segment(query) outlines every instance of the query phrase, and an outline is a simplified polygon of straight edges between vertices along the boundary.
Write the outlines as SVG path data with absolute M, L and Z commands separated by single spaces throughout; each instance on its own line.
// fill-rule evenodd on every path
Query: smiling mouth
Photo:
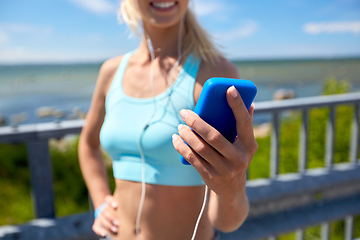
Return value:
M 169 10 L 173 8 L 178 3 L 176 2 L 151 2 L 150 5 L 156 9 L 161 10 Z

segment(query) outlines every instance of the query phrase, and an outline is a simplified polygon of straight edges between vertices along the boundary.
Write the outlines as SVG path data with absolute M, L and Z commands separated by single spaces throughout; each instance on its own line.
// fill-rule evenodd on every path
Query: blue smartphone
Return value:
M 195 108 L 194 112 L 198 114 L 202 119 L 220 132 L 229 142 L 234 142 L 237 135 L 236 126 L 236 121 L 233 113 L 227 101 L 226 92 L 229 87 L 234 86 L 240 94 L 248 111 L 257 93 L 257 89 L 255 85 L 252 81 L 239 79 L 225 78 L 216 77 L 208 79 L 205 83 Z M 190 165 L 184 158 L 180 155 L 181 162 L 186 165 Z

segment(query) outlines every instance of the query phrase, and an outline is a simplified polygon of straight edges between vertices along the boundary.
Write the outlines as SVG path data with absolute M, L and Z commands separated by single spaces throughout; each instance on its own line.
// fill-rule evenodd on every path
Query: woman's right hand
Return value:
M 92 228 L 95 233 L 100 236 L 105 237 L 107 233 L 112 232 L 110 233 L 116 234 L 118 233 L 119 227 L 119 221 L 116 217 L 116 216 L 115 212 L 118 206 L 118 202 L 114 199 L 112 195 L 107 195 L 105 198 L 106 205 L 107 204 L 94 221 Z

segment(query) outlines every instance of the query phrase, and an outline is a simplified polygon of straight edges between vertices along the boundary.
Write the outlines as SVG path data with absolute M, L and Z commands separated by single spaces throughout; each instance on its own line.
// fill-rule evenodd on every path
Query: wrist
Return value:
M 225 191 L 220 191 L 216 193 L 217 199 L 218 197 L 218 202 L 220 202 L 227 205 L 234 206 L 240 204 L 238 203 L 243 204 L 245 200 L 247 203 L 246 184 L 246 175 L 243 176 L 245 177 L 239 177 L 239 178 L 236 185 L 231 187 Z
M 101 204 L 94 212 L 94 218 L 97 218 L 99 215 L 107 205 L 107 203 L 105 202 Z

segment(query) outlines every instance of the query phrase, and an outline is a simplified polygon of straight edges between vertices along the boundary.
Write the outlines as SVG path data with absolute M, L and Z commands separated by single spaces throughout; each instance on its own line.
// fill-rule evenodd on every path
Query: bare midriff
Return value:
M 146 194 L 141 216 L 140 227 L 140 236 L 141 240 L 190 240 L 192 236 L 198 216 L 200 212 L 203 202 L 205 190 L 205 186 L 183 187 L 179 187 L 158 185 L 146 184 Z M 111 238 L 115 240 L 137 240 L 136 229 L 136 221 L 141 195 L 141 182 L 135 182 L 115 179 L 116 185 L 114 196 L 118 202 L 118 206 L 116 213 L 120 226 L 116 235 L 110 234 Z M 207 215 L 207 209 L 205 209 L 198 228 L 195 240 L 211 240 L 215 234 Z

